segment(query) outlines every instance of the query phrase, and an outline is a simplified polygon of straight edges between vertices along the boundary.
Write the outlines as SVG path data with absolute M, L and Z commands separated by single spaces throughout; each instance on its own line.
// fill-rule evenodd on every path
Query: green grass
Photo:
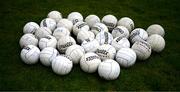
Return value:
M 38 0 L 6 0 L 0 3 L 0 15 L 1 19 L 0 26 L 0 49 L 0 90 L 62 90 L 84 90 L 106 91 L 121 90 L 180 90 L 180 26 L 180 19 L 179 17 L 180 13 L 179 0 Z M 124 16 L 131 17 L 134 21 L 136 27 L 141 27 L 145 29 L 150 25 L 156 23 L 161 24 L 164 28 L 166 32 L 165 37 L 166 42 L 166 46 L 162 53 L 153 53 L 149 59 L 143 62 L 137 61 L 135 65 L 128 69 L 121 69 L 121 73 L 118 79 L 113 81 L 106 81 L 100 78 L 97 73 L 92 74 L 88 74 L 84 72 L 80 69 L 79 65 L 74 66 L 72 71 L 69 75 L 63 76 L 59 76 L 53 73 L 51 68 L 43 66 L 39 63 L 34 65 L 27 65 L 22 62 L 19 56 L 21 50 L 19 46 L 19 39 L 23 34 L 22 29 L 25 24 L 30 21 L 34 21 L 39 23 L 42 19 L 46 17 L 47 13 L 52 10 L 56 10 L 60 11 L 65 18 L 71 11 L 77 11 L 81 13 L 85 17 L 90 14 L 96 14 L 101 18 L 107 14 L 113 14 L 119 19 Z

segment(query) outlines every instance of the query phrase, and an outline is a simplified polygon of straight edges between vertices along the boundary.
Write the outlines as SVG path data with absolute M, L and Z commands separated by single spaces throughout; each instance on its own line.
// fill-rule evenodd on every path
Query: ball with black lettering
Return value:
M 78 64 L 81 58 L 85 53 L 84 48 L 78 45 L 73 45 L 69 47 L 68 47 L 65 53 L 65 54 L 71 58 L 71 62 L 72 60 L 74 64 Z
M 138 59 L 141 60 L 145 60 L 149 58 L 151 54 L 151 47 L 149 43 L 148 42 L 141 40 L 143 41 L 138 41 L 133 44 L 131 48 L 135 51 L 136 54 Z
M 98 67 L 101 62 L 100 57 L 96 54 L 92 52 L 91 52 L 84 54 L 81 58 L 80 62 L 80 66 L 83 71 L 89 73 L 93 73 L 97 71 Z
M 72 12 L 68 15 L 67 19 L 71 21 L 73 24 L 73 25 L 80 21 L 83 21 L 83 16 L 78 12 Z
M 58 41 L 61 37 L 65 36 L 69 36 L 70 34 L 69 30 L 67 28 L 63 27 L 59 27 L 55 29 L 53 33 L 53 35 Z
M 137 28 L 133 30 L 130 35 L 130 39 L 131 43 L 135 43 L 137 41 L 145 40 L 146 41 L 148 37 L 148 35 L 146 31 L 144 29 L 140 28 Z
M 100 77 L 106 80 L 114 80 L 118 78 L 120 74 L 120 67 L 118 63 L 114 60 L 112 59 L 106 59 L 106 60 L 100 63 L 98 67 L 98 73 Z
M 109 31 L 106 25 L 102 23 L 96 23 L 92 26 L 91 31 L 96 35 L 100 32 L 102 31 L 107 32 Z
M 119 26 L 123 26 L 127 28 L 130 33 L 134 28 L 134 22 L 131 18 L 127 17 L 124 17 L 119 20 L 117 25 Z
M 47 19 L 43 19 L 40 24 L 41 27 L 46 27 L 50 29 L 51 31 L 55 31 L 54 30 L 56 27 L 56 21 L 55 20 L 50 18 L 45 18 Z
M 104 44 L 104 45 L 99 46 L 97 50 L 96 49 L 96 54 L 102 59 L 100 60 L 110 59 L 114 59 L 114 58 L 116 54 L 116 49 L 112 46 L 108 44 Z
M 130 38 L 129 37 L 129 32 L 127 28 L 123 26 L 118 26 L 112 30 L 112 34 L 113 38 L 120 37 Z
M 85 18 L 85 22 L 91 27 L 96 23 L 100 23 L 100 18 L 96 15 L 89 15 Z
M 21 54 L 20 55 L 23 62 L 27 64 L 34 64 L 38 62 L 39 58 L 40 52 L 39 48 L 33 45 L 29 45 L 25 47 L 21 50 Z
M 39 43 L 39 47 L 41 50 L 47 47 L 51 47 L 56 48 L 57 41 L 56 38 L 50 35 L 48 35 L 40 39 Z
M 73 34 L 77 36 L 77 34 L 81 31 L 89 31 L 89 26 L 87 25 L 88 24 L 82 21 L 79 22 L 77 22 L 73 27 Z
M 130 43 L 128 39 L 127 38 L 117 37 L 112 41 L 111 45 L 117 50 L 115 51 L 117 51 L 121 49 L 122 48 L 130 48 Z
M 100 45 L 107 44 L 111 44 L 111 43 L 113 39 L 113 36 L 108 32 L 103 31 L 99 32 L 96 36 L 96 40 L 97 39 Z
M 116 27 L 118 19 L 117 21 L 117 19 L 114 15 L 110 15 L 109 13 L 109 15 L 105 15 L 102 19 L 102 23 L 103 23 L 107 26 L 110 31 L 111 31 Z
M 95 52 L 100 45 L 98 41 L 95 39 L 91 40 L 93 39 L 87 39 L 83 41 L 81 45 L 84 49 L 86 53 L 87 52 Z
M 74 40 L 75 39 L 70 36 L 64 36 L 62 37 L 58 40 L 57 47 L 60 52 L 61 53 L 65 53 L 68 47 L 70 47 L 72 45 L 76 44 L 76 41 Z
M 30 33 L 34 34 L 35 32 L 39 27 L 39 25 L 37 23 L 33 22 L 29 22 L 26 24 L 25 25 L 23 29 L 23 33 L 25 33 L 23 34 Z

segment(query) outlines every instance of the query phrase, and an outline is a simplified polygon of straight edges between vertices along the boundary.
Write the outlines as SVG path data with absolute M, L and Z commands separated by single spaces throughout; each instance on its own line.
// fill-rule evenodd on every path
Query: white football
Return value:
M 134 28 L 134 24 L 133 20 L 128 17 L 124 17 L 119 20 L 117 25 L 119 26 L 123 26 L 127 28 L 129 31 L 130 33 Z
M 100 63 L 98 69 L 98 73 L 100 77 L 106 80 L 114 80 L 118 78 L 120 74 L 120 68 L 119 64 L 115 61 L 111 59 L 106 59 L 106 60 Z
M 76 23 L 73 27 L 73 33 L 76 37 L 77 35 L 80 31 L 89 31 L 89 26 L 87 25 L 88 24 L 82 21 L 80 21 Z
M 135 42 L 132 46 L 133 51 L 134 50 L 136 54 L 138 59 L 141 60 L 145 60 L 149 58 L 151 54 L 151 47 L 149 43 L 145 41 L 141 40 L 143 41 L 139 41 Z
M 116 55 L 116 60 L 120 65 L 121 66 L 126 68 L 130 67 L 135 64 L 136 58 L 136 53 L 130 48 L 123 48 L 119 50 Z
M 60 52 L 61 53 L 65 53 L 68 47 L 70 47 L 72 45 L 76 44 L 76 41 L 74 40 L 75 39 L 70 36 L 64 36 L 62 37 L 58 40 L 57 47 Z
M 67 19 L 71 21 L 73 24 L 73 25 L 80 21 L 83 21 L 83 16 L 78 12 L 71 12 L 68 16 L 68 18 Z
M 124 37 L 129 38 L 129 32 L 127 28 L 123 26 L 118 26 L 112 30 L 112 34 L 113 38 L 120 37 Z
M 96 36 L 96 40 L 97 39 L 100 45 L 107 44 L 111 44 L 111 43 L 113 39 L 113 36 L 108 32 L 103 31 L 99 32 Z
M 81 58 L 85 53 L 84 48 L 78 45 L 73 45 L 69 47 L 68 47 L 65 54 L 71 58 L 71 62 L 72 60 L 74 64 L 78 64 Z
M 87 39 L 83 41 L 81 45 L 84 49 L 86 53 L 87 52 L 95 52 L 100 45 L 98 41 L 95 39 L 91 40 L 93 39 Z
M 69 36 L 70 34 L 69 30 L 67 28 L 63 27 L 59 27 L 55 29 L 53 33 L 53 35 L 58 41 L 61 37 L 65 36 Z
M 56 27 L 56 21 L 55 20 L 50 18 L 45 18 L 47 19 L 43 19 L 40 24 L 41 27 L 46 27 L 50 29 L 51 31 L 55 31 L 54 30 Z
M 93 73 L 97 71 L 98 67 L 101 62 L 100 57 L 96 54 L 92 52 L 91 52 L 84 54 L 81 59 L 80 62 L 80 66 L 83 71 L 89 73 Z
M 50 35 L 48 35 L 40 39 L 39 43 L 39 47 L 41 50 L 47 47 L 51 47 L 56 48 L 57 41 L 56 38 Z
M 150 25 L 147 29 L 147 32 L 149 36 L 154 34 L 158 34 L 162 36 L 163 38 L 165 34 L 164 28 L 160 25 L 158 24 L 152 24 L 154 25 Z
M 117 51 L 121 49 L 122 48 L 130 48 L 130 43 L 128 39 L 127 38 L 117 37 L 112 41 L 111 45 L 117 50 L 115 51 Z
M 33 34 L 26 33 L 28 34 L 24 34 L 20 39 L 19 43 L 21 47 L 22 48 L 28 45 L 32 45 L 37 46 L 38 44 L 38 39 L 36 38 L 35 37 Z
M 62 19 L 62 14 L 58 11 L 52 11 L 48 13 L 47 17 L 55 20 L 57 24 L 57 22 L 61 19 Z
M 25 47 L 24 47 L 21 52 L 21 55 L 20 55 L 23 62 L 27 64 L 34 64 L 38 62 L 39 58 L 40 52 L 39 48 L 33 45 L 29 45 Z
M 108 32 L 109 31 L 106 25 L 102 23 L 96 23 L 92 26 L 91 30 L 96 36 L 99 32 L 103 31 Z
M 91 27 L 96 23 L 99 23 L 100 22 L 100 18 L 96 15 L 89 15 L 85 18 L 85 22 Z
M 95 37 L 94 33 L 93 32 L 84 30 L 85 31 L 80 31 L 77 36 L 77 42 L 81 44 L 84 40 L 89 39 L 93 40 Z
M 148 35 L 146 31 L 144 29 L 140 28 L 137 28 L 133 30 L 130 35 L 130 39 L 131 43 L 135 43 L 137 41 L 145 40 L 146 41 L 148 37 Z
M 56 58 L 56 57 L 59 53 L 58 52 L 55 48 L 51 47 L 47 47 L 43 49 L 40 53 L 40 61 L 43 65 L 48 66 L 50 66 L 52 62 L 53 59 Z
M 59 75 L 65 75 L 69 74 L 72 69 L 73 65 L 72 61 L 67 58 L 63 56 L 60 55 L 58 56 L 57 57 L 53 59 L 52 63 L 51 67 L 52 65 L 52 68 L 53 72 Z
M 35 33 L 35 36 L 39 39 L 40 39 L 48 35 L 52 35 L 52 32 L 49 28 L 45 27 L 40 27 L 40 29 L 39 27 Z
M 37 23 L 33 22 L 29 22 L 26 24 L 25 25 L 23 29 L 23 33 L 25 33 L 23 34 L 30 33 L 34 34 L 39 27 L 39 25 Z
M 116 27 L 118 19 L 117 21 L 117 19 L 114 15 L 110 15 L 109 13 L 109 15 L 105 15 L 102 19 L 102 23 L 103 23 L 107 26 L 110 31 L 111 29 L 111 31 Z
M 62 19 L 58 21 L 60 22 L 57 23 L 57 27 L 63 27 L 67 28 L 71 33 L 73 25 L 73 24 L 70 20 L 66 19 Z
M 104 45 L 99 46 L 97 50 L 96 49 L 96 54 L 102 59 L 100 60 L 110 59 L 114 59 L 114 58 L 116 54 L 116 49 L 112 46 L 108 44 L 104 44 Z
M 155 34 L 151 35 L 150 37 L 148 37 L 147 41 L 151 46 L 152 50 L 156 52 L 161 52 L 165 47 L 165 41 L 163 37 L 157 34 Z

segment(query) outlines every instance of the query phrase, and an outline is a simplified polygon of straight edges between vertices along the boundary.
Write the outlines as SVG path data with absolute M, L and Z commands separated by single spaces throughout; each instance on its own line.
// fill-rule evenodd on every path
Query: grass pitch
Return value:
M 180 1 L 178 0 L 6 0 L 0 2 L 0 16 L 1 20 L 0 25 L 0 49 L 0 90 L 54 90 L 69 91 L 73 90 L 80 91 L 90 90 L 99 91 L 130 90 L 180 90 L 180 36 L 179 38 L 180 32 Z M 81 13 L 85 17 L 90 14 L 96 14 L 101 18 L 107 14 L 113 14 L 119 19 L 122 17 L 127 16 L 133 19 L 135 23 L 135 27 L 140 27 L 145 29 L 152 24 L 157 23 L 163 26 L 166 32 L 165 37 L 166 42 L 166 46 L 164 50 L 160 53 L 153 53 L 149 59 L 144 61 L 137 61 L 135 65 L 128 69 L 121 69 L 121 73 L 118 79 L 113 81 L 106 81 L 100 78 L 97 73 L 91 74 L 85 73 L 80 69 L 79 65 L 75 65 L 72 71 L 69 75 L 63 76 L 59 76 L 52 72 L 52 69 L 44 66 L 39 63 L 34 65 L 27 65 L 22 62 L 19 55 L 21 50 L 19 46 L 19 40 L 23 33 L 22 31 L 23 27 L 27 22 L 32 21 L 39 23 L 51 10 L 56 10 L 60 11 L 63 15 L 63 17 L 67 17 L 68 14 L 73 11 L 77 11 Z

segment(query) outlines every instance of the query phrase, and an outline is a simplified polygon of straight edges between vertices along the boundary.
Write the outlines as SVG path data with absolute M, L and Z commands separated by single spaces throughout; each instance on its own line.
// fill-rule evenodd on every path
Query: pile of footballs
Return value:
M 164 38 L 165 32 L 162 26 L 155 24 L 151 25 L 145 30 L 141 28 L 135 28 L 134 21 L 128 17 L 123 17 L 118 21 L 116 17 L 112 15 L 106 15 L 101 19 L 96 15 L 89 15 L 84 19 L 82 15 L 78 12 L 73 12 L 69 14 L 67 18 L 63 18 L 61 13 L 57 11 L 52 11 L 48 13 L 47 17 L 41 21 L 40 25 L 34 22 L 29 22 L 24 26 L 23 31 L 24 35 L 21 37 L 19 42 L 22 49 L 20 56 L 23 62 L 31 65 L 36 63 L 39 61 L 46 66 L 52 67 L 53 72 L 59 75 L 65 75 L 69 74 L 75 64 L 80 64 L 81 69 L 85 72 L 90 73 L 98 72 L 100 77 L 106 80 L 113 80 L 117 79 L 120 74 L 120 67 L 128 68 L 134 65 L 137 59 L 141 61 L 148 59 L 153 51 L 157 53 L 161 52 L 165 47 L 165 42 Z

